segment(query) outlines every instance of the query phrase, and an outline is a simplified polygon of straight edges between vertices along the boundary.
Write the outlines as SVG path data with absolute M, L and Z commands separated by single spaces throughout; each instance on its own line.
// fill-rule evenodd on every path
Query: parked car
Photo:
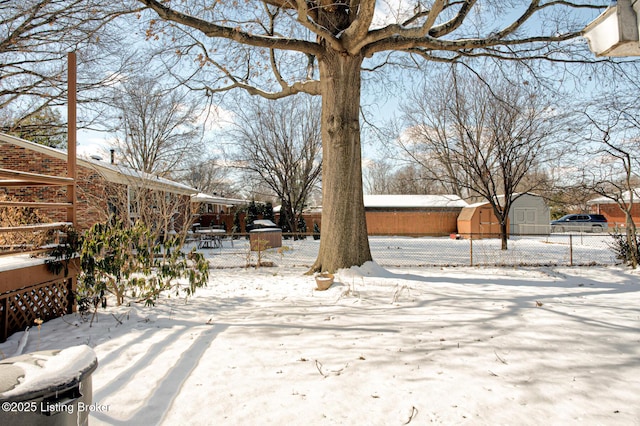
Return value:
M 563 216 L 559 219 L 550 222 L 552 232 L 568 232 L 572 231 L 585 232 L 602 232 L 607 231 L 608 227 L 607 219 L 602 214 L 571 214 Z

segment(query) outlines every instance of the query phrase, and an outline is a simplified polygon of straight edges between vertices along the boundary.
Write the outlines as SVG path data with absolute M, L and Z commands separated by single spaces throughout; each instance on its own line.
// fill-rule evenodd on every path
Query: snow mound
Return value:
M 373 261 L 369 261 L 360 266 L 352 266 L 351 268 L 339 270 L 338 272 L 341 276 L 346 278 L 357 277 L 371 277 L 390 278 L 393 274 Z

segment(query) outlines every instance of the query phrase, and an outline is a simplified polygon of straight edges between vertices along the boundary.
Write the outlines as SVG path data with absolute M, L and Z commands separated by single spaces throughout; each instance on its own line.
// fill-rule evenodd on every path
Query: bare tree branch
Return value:
M 313 189 L 319 180 L 322 166 L 320 157 L 321 143 L 319 128 L 320 118 L 318 105 L 310 99 L 301 99 L 293 98 L 274 103 L 266 103 L 253 100 L 248 103 L 243 101 L 243 107 L 229 134 L 234 141 L 234 151 L 232 155 L 239 167 L 253 175 L 257 175 L 269 187 L 282 203 L 281 215 L 288 221 L 289 229 L 295 233 L 297 229 L 297 223 Z
M 511 204 L 524 193 L 535 190 L 540 182 L 529 178 L 525 186 L 525 178 L 530 177 L 557 137 L 559 124 L 563 121 L 550 107 L 542 95 L 523 85 L 514 85 L 499 80 L 494 75 L 480 79 L 476 73 L 462 74 L 454 68 L 450 74 L 436 90 L 432 86 L 429 96 L 418 90 L 405 108 L 405 117 L 410 126 L 406 137 L 400 139 L 401 148 L 427 171 L 432 180 L 439 182 L 454 193 L 466 198 L 475 194 L 490 203 L 500 223 L 504 249 L 506 249 L 507 219 Z M 492 85 L 485 84 L 490 80 Z

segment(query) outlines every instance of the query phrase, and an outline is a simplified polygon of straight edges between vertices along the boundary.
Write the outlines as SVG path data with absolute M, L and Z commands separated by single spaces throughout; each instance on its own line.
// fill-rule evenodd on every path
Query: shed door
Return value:
M 513 230 L 515 233 L 526 234 L 532 234 L 536 233 L 537 221 L 537 212 L 535 208 L 518 208 L 514 210 L 514 222 L 512 225 Z

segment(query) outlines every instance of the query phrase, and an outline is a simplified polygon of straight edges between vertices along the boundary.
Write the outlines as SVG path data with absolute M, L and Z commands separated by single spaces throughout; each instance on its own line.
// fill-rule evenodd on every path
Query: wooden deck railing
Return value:
M 77 265 L 66 273 L 51 271 L 44 262 L 33 264 L 32 259 L 15 256 L 26 253 L 32 254 L 49 251 L 52 247 L 42 247 L 37 244 L 27 243 L 20 245 L 9 246 L 9 249 L 0 251 L 5 262 L 0 269 L 0 342 L 4 342 L 9 335 L 33 325 L 38 320 L 44 321 L 70 313 L 75 309 L 75 294 L 79 269 Z M 12 226 L 5 224 L 0 227 L 0 234 L 9 233 L 31 233 L 61 229 L 75 224 L 76 217 L 75 182 L 75 150 L 70 150 L 67 166 L 68 177 L 61 177 L 0 168 L 0 188 L 12 189 L 34 187 L 66 187 L 66 196 L 61 194 L 60 199 L 49 201 L 40 201 L 30 196 L 16 196 L 16 200 L 0 200 L 0 208 L 29 208 L 66 210 L 66 220 L 49 223 L 35 223 Z
M 44 209 L 65 209 L 66 213 L 67 221 L 63 222 L 44 223 L 34 224 L 27 224 L 16 226 L 0 226 L 0 233 L 25 232 L 32 232 L 62 229 L 68 226 L 73 226 L 75 219 L 75 202 L 74 197 L 67 196 L 65 201 L 60 200 L 56 201 L 30 201 L 0 200 L 0 207 L 22 207 Z M 75 183 L 73 177 L 62 177 L 5 169 L 0 168 L 0 187 L 10 188 L 23 187 L 60 186 L 67 186 L 67 192 L 73 192 Z M 0 255 L 11 255 L 20 252 L 26 252 L 41 251 L 41 247 L 35 247 L 31 246 L 16 250 L 9 250 L 3 251 Z

